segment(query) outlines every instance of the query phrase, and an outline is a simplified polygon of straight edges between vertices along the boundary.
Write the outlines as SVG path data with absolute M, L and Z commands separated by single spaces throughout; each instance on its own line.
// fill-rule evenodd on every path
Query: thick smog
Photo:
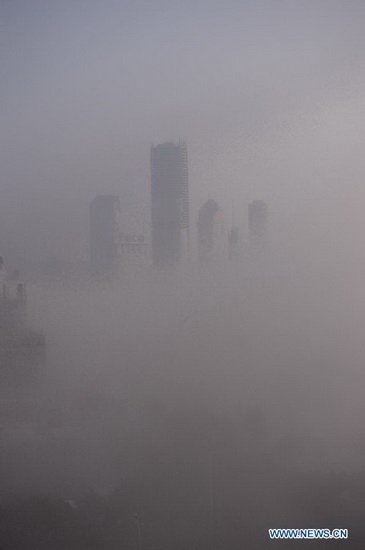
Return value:
M 364 3 L 356 1 L 229 1 L 56 2 L 2 1 L 2 136 L 0 202 L 0 549 L 111 550 L 225 550 L 279 548 L 362 548 L 364 544 L 365 442 L 363 435 L 364 395 L 365 258 L 360 245 L 364 226 L 363 36 Z

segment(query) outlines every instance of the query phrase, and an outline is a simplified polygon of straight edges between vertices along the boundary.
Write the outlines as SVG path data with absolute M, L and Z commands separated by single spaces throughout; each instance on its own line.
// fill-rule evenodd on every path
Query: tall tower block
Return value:
M 178 264 L 189 249 L 189 203 L 187 147 L 184 141 L 178 142 L 168 142 L 151 147 L 151 211 L 152 233 L 152 250 L 153 262 L 155 266 L 164 267 Z

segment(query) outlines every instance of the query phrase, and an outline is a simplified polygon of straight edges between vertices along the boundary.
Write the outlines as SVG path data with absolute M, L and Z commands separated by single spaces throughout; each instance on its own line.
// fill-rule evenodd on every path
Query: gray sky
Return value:
M 365 2 L 353 0 L 174 1 L 72 0 L 1 0 L 0 78 L 1 82 L 1 168 L 0 243 L 6 254 L 44 256 L 52 253 L 66 259 L 87 258 L 88 204 L 97 193 L 120 194 L 128 222 L 148 231 L 149 221 L 149 144 L 180 137 L 188 139 L 192 214 L 210 196 L 230 212 L 233 199 L 237 218 L 246 223 L 247 202 L 257 197 L 268 201 L 276 237 L 289 250 L 303 249 L 306 258 L 328 250 L 328 257 L 337 257 L 345 263 L 359 258 L 357 240 L 365 228 L 363 212 L 365 162 L 364 157 L 364 39 Z

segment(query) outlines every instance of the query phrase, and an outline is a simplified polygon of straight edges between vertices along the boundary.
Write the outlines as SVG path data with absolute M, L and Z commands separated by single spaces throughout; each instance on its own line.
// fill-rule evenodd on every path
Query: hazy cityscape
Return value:
M 167 1 L 92 0 L 84 1 L 3 0 L 0 4 L 2 47 L 0 223 L 0 550 L 254 550 L 270 548 L 365 548 L 365 367 L 365 257 L 360 240 L 365 228 L 364 81 L 363 75 L 365 3 L 359 0 Z M 303 531 L 275 540 L 271 529 Z

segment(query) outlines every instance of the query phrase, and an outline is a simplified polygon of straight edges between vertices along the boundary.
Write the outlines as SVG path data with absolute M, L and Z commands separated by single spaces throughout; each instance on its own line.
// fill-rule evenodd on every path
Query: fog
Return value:
M 124 549 L 228 549 L 270 547 L 268 528 L 349 528 L 349 540 L 335 541 L 338 547 L 362 547 L 365 486 L 364 385 L 365 264 L 360 237 L 365 230 L 364 205 L 364 3 L 356 0 L 208 1 L 1 1 L 1 105 L 0 254 L 6 265 L 6 284 L 16 269 L 27 286 L 27 326 L 45 338 L 46 360 L 31 384 L 8 385 L 0 376 L 0 548 Z M 152 246 L 150 146 L 183 138 L 188 142 L 190 249 L 185 261 L 162 270 L 153 265 Z M 121 233 L 143 234 L 145 249 L 140 258 L 124 253 L 116 276 L 96 279 L 90 271 L 89 204 L 98 195 L 120 196 Z M 228 251 L 206 263 L 198 261 L 197 221 L 201 205 L 213 198 L 223 211 L 227 245 L 229 229 L 238 227 L 240 238 L 237 256 L 229 259 Z M 264 201 L 268 208 L 267 239 L 263 250 L 253 251 L 247 205 L 254 200 Z M 281 541 L 282 547 L 332 546 L 330 541 Z M 8 355 L 0 355 L 2 372 L 9 371 Z

